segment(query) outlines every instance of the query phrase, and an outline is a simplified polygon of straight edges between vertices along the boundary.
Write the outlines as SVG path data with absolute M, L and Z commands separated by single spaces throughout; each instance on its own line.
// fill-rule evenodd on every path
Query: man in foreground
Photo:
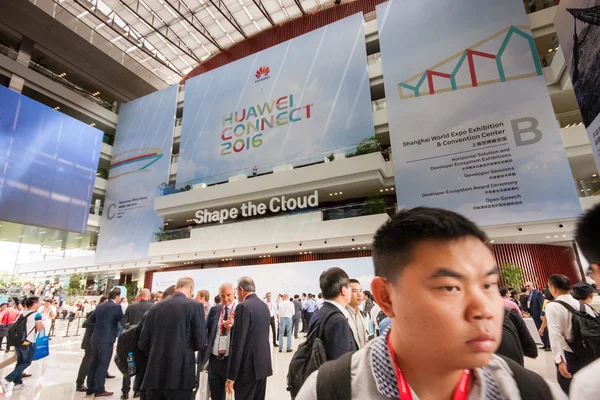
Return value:
M 271 353 L 269 343 L 269 334 L 271 314 L 266 304 L 255 294 L 256 288 L 253 279 L 249 277 L 243 277 L 238 280 L 238 298 L 240 302 L 235 309 L 235 323 L 232 334 L 230 352 L 230 358 L 227 377 L 226 392 L 231 394 L 235 389 L 235 400 L 264 400 L 266 395 L 266 382 L 268 377 L 272 375 Z
M 198 355 L 199 359 L 198 366 L 203 367 L 208 361 L 208 382 L 210 390 L 210 395 L 212 400 L 225 400 L 226 396 L 225 389 L 228 369 L 231 337 L 231 333 L 233 325 L 235 305 L 233 304 L 235 296 L 232 283 L 223 283 L 219 288 L 220 303 L 210 309 L 207 319 L 206 328 L 206 333 L 208 340 L 208 344 L 202 352 Z
M 500 341 L 504 309 L 498 289 L 498 269 L 494 258 L 486 243 L 488 238 L 475 224 L 459 214 L 445 210 L 421 207 L 401 211 L 377 231 L 373 245 L 375 273 L 371 288 L 377 303 L 392 320 L 392 327 L 353 355 L 348 354 L 333 362 L 327 363 L 309 377 L 296 400 L 325 400 L 334 391 L 341 393 L 341 385 L 336 385 L 344 376 L 349 384 L 352 399 L 382 399 L 392 398 L 430 400 L 448 400 L 457 398 L 546 400 L 566 398 L 559 388 L 513 362 L 494 355 Z
M 95 311 L 90 317 L 90 323 L 94 325 L 94 330 L 91 337 L 91 349 L 92 351 L 87 380 L 88 384 L 88 391 L 85 393 L 89 396 L 93 394 L 95 398 L 112 396 L 114 394 L 105 390 L 105 381 L 112 356 L 114 345 L 117 335 L 118 326 L 123 317 L 123 313 L 120 303 L 120 296 L 121 292 L 119 288 L 110 290 L 107 302 L 98 306 Z
M 592 272 L 592 277 L 598 282 L 600 279 L 600 242 L 598 239 L 600 232 L 600 203 L 586 213 L 579 221 L 576 228 L 576 241 L 580 250 L 590 265 Z M 572 379 L 570 391 L 572 399 L 581 400 L 597 400 L 600 392 L 600 359 L 579 371 Z
M 173 297 L 158 302 L 149 310 L 145 316 L 138 344 L 139 348 L 148 356 L 148 360 L 141 388 L 149 400 L 190 400 L 194 398 L 194 390 L 196 383 L 195 369 L 196 365 L 195 352 L 203 350 L 206 345 L 205 316 L 202 304 L 192 300 L 194 293 L 194 282 L 192 278 L 186 277 L 178 279 Z

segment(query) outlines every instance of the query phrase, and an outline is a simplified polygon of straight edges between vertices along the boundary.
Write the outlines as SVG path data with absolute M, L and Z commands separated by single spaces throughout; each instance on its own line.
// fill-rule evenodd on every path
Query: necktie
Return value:
M 224 318 L 222 319 L 227 320 L 228 320 L 229 314 L 229 308 L 227 307 L 225 307 Z M 222 333 L 225 334 L 227 333 L 227 328 L 226 330 L 225 326 L 222 326 Z

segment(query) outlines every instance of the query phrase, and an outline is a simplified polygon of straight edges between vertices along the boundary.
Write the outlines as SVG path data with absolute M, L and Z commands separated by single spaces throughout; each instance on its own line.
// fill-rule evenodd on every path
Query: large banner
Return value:
M 121 107 L 109 175 L 96 257 L 96 263 L 104 263 L 133 260 L 147 257 L 152 234 L 162 228 L 162 220 L 153 207 L 159 185 L 168 183 L 178 87 L 174 85 L 170 87 L 125 104 Z
M 194 278 L 196 290 L 204 289 L 209 290 L 211 297 L 218 294 L 218 287 L 225 282 L 230 282 L 236 287 L 237 280 L 245 275 L 254 279 L 258 296 L 263 297 L 267 292 L 271 292 L 275 295 L 287 293 L 292 296 L 296 294 L 309 293 L 317 294 L 321 291 L 319 287 L 319 278 L 323 271 L 332 267 L 338 267 L 344 269 L 350 278 L 358 279 L 361 283 L 363 290 L 370 290 L 370 285 L 374 275 L 374 269 L 371 257 L 361 257 L 319 261 L 266 264 L 251 266 L 189 270 L 181 271 L 155 272 L 153 276 L 152 291 L 164 290 L 171 285 L 175 284 L 180 277 L 188 276 Z
M 259 174 L 272 171 L 274 167 L 283 164 L 304 165 L 323 160 L 329 153 L 350 153 L 361 140 L 374 136 L 362 12 L 191 79 L 186 82 L 181 145 L 177 177 L 178 184 L 195 180 L 207 184 L 225 181 L 231 176 L 241 174 L 250 175 L 254 166 Z
M 392 0 L 377 7 L 386 97 L 398 203 L 400 207 L 427 206 L 447 208 L 462 213 L 482 225 L 491 225 L 573 217 L 582 212 L 552 106 L 522 0 L 462 0 L 441 2 L 434 0 L 406 1 Z
M 0 85 L 0 220 L 69 231 L 86 232 L 87 223 L 102 141 L 102 132 L 86 124 Z
M 599 99 L 600 93 L 600 0 L 562 0 L 555 21 L 555 25 L 560 45 L 564 55 L 567 68 L 570 74 L 574 89 L 580 108 L 584 124 L 587 130 L 597 167 L 600 171 L 600 103 Z

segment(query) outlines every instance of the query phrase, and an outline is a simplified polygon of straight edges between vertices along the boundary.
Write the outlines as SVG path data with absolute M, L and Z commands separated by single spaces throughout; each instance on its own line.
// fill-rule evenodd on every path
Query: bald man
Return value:
M 132 305 L 128 306 L 122 319 L 121 324 L 125 329 L 138 325 L 144 315 L 153 305 L 149 300 L 151 298 L 151 294 L 150 290 L 145 288 L 141 290 L 139 294 L 140 300 Z M 121 399 L 128 399 L 131 388 L 131 378 L 123 375 L 122 388 L 122 394 Z M 135 392 L 134 396 L 138 394 Z

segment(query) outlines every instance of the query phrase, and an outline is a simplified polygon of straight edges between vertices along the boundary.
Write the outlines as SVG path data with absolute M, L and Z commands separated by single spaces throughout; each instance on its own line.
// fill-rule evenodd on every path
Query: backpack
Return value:
M 330 318 L 339 311 L 338 310 L 329 312 L 322 320 L 318 328 L 316 327 L 310 332 L 307 340 L 299 346 L 293 356 L 289 366 L 287 378 L 287 389 L 290 393 L 292 399 L 295 399 L 303 384 L 312 372 L 316 371 L 322 365 L 327 361 L 327 357 L 323 338 L 326 325 Z
M 126 377 L 134 376 L 138 372 L 137 363 L 141 358 L 140 354 L 141 352 L 138 347 L 139 336 L 140 336 L 141 325 L 137 325 L 133 325 L 121 334 L 118 339 L 116 352 L 114 360 L 116 365 L 121 373 Z M 129 364 L 132 360 L 127 360 L 130 353 L 132 354 L 133 362 L 136 367 L 133 372 L 129 369 Z
M 326 362 L 319 370 L 317 377 L 317 400 L 352 400 L 351 390 L 352 386 L 351 369 L 351 361 L 353 353 L 346 353 L 336 360 Z M 550 388 L 544 379 L 536 373 L 521 366 L 514 361 L 503 356 L 499 355 L 507 364 L 513 375 L 522 399 L 531 400 L 545 400 L 553 398 Z
M 573 338 L 568 344 L 580 360 L 583 368 L 600 357 L 600 318 L 593 317 L 586 312 L 584 303 L 580 303 L 579 310 L 575 310 L 572 306 L 560 300 L 555 301 L 565 307 L 572 315 L 572 330 Z
M 14 324 L 9 327 L 8 335 L 7 340 L 8 346 L 19 346 L 23 344 L 27 337 L 35 328 L 35 327 L 29 332 L 27 332 L 27 321 L 28 317 L 37 311 L 33 311 L 23 315 L 20 315 L 17 319 Z

